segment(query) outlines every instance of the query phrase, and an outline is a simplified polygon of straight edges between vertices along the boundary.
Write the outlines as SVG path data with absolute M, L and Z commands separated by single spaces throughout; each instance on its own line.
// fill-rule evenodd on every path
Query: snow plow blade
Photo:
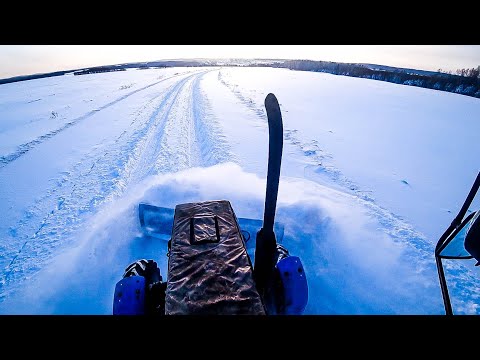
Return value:
M 143 234 L 147 236 L 169 241 L 171 237 L 175 210 L 172 208 L 161 207 L 145 203 L 139 203 L 139 219 Z M 262 226 L 263 224 L 262 220 L 257 219 L 243 218 L 238 217 L 238 222 L 243 236 L 248 249 L 255 249 L 255 235 Z M 277 243 L 282 243 L 284 232 L 284 224 L 276 222 L 274 226 L 274 230 L 277 238 Z

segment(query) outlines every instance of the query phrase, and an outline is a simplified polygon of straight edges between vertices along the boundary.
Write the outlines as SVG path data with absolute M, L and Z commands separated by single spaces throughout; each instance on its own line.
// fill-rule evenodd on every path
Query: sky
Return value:
M 259 58 L 304 59 L 343 62 L 366 63 L 434 71 L 441 69 L 445 71 L 454 71 L 460 68 L 472 68 L 480 65 L 480 45 L 0 45 L 0 78 L 88 67 L 121 63 L 186 58 Z
M 436 242 L 458 212 L 478 173 L 480 99 L 463 95 L 360 78 L 274 68 L 192 68 L 183 67 L 124 71 L 76 76 L 68 75 L 0 85 L 0 282 L 0 314 L 112 314 L 113 290 L 128 264 L 143 257 L 157 261 L 165 280 L 167 272 L 167 240 L 146 237 L 138 222 L 138 204 L 142 202 L 173 209 L 179 203 L 227 198 L 239 218 L 262 219 L 267 166 L 268 129 L 264 103 L 267 93 L 274 93 L 279 101 L 284 125 L 284 145 L 276 216 L 278 240 L 294 255 L 301 257 L 309 287 L 309 300 L 304 314 L 318 315 L 329 314 L 444 314 L 444 308 L 433 254 Z M 454 314 L 480 314 L 480 269 L 470 260 L 444 262 Z M 249 254 L 254 259 L 253 242 L 247 242 Z M 480 209 L 478 195 L 470 210 Z

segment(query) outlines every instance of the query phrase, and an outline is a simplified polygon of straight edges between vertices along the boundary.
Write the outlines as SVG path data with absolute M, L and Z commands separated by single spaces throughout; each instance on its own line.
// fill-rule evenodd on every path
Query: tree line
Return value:
M 365 78 L 412 86 L 422 87 L 437 90 L 457 93 L 478 98 L 480 98 L 480 85 L 479 68 L 467 69 L 459 69 L 456 74 L 438 71 L 439 72 L 406 69 L 382 66 L 375 66 L 363 64 L 330 62 L 326 61 L 300 60 L 286 60 L 282 62 L 267 65 L 273 67 L 287 68 L 293 70 L 322 72 L 346 76 Z
M 80 75 L 100 72 L 121 71 L 130 68 L 156 68 L 188 66 L 192 67 L 205 66 L 247 66 L 266 67 L 287 68 L 292 70 L 322 72 L 339 75 L 372 79 L 405 85 L 414 86 L 455 93 L 480 98 L 480 67 L 457 69 L 454 75 L 453 71 L 444 71 L 440 69 L 436 71 L 427 71 L 392 67 L 388 66 L 351 63 L 344 63 L 324 61 L 304 60 L 251 60 L 243 62 L 223 60 L 219 61 L 213 60 L 204 61 L 196 60 L 170 60 L 102 66 L 91 68 L 73 70 L 74 75 Z M 63 75 L 70 71 L 14 77 L 6 79 L 0 79 L 0 84 L 44 77 Z
M 475 78 L 480 78 L 480 66 L 476 67 L 478 68 L 468 68 L 456 69 L 455 74 L 459 75 L 459 76 Z M 438 68 L 438 72 L 441 72 L 452 75 L 453 73 L 450 69 L 450 71 L 445 71 L 440 68 L 439 70 Z

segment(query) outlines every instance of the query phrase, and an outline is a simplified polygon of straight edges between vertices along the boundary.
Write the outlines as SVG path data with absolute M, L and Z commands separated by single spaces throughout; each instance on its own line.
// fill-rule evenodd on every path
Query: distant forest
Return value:
M 107 66 L 102 66 L 100 67 L 99 67 L 84 69 L 77 71 L 76 71 L 72 74 L 77 75 L 81 75 L 99 73 L 117 71 L 124 71 L 127 69 L 123 68 Z
M 440 69 L 436 72 L 392 67 L 380 65 L 304 60 L 281 60 L 257 59 L 253 60 L 239 59 L 224 60 L 206 59 L 181 60 L 145 62 L 111 65 L 42 74 L 27 75 L 4 79 L 0 79 L 0 84 L 46 77 L 59 76 L 69 73 L 76 75 L 82 75 L 102 72 L 121 71 L 130 68 L 144 69 L 151 68 L 180 67 L 225 66 L 243 66 L 285 68 L 300 71 L 306 71 L 321 72 L 344 76 L 364 78 L 400 84 L 456 93 L 473 97 L 480 98 L 480 67 L 468 69 L 457 69 L 455 73 L 445 72 Z
M 455 72 L 459 75 L 445 72 L 435 72 L 398 68 L 376 65 L 357 64 L 302 60 L 286 60 L 281 63 L 270 64 L 273 67 L 286 68 L 294 70 L 322 72 L 346 76 L 365 78 L 389 82 L 399 84 L 426 88 L 457 93 L 464 95 L 480 98 L 480 66 L 476 69 L 459 69 Z

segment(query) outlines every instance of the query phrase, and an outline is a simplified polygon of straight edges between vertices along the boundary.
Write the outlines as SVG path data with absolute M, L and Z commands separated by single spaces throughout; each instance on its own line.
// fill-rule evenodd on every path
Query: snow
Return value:
M 268 127 L 263 103 L 266 95 L 274 92 L 280 103 L 284 124 L 284 148 L 276 220 L 284 225 L 283 245 L 302 259 L 309 284 L 309 300 L 305 314 L 444 314 L 444 309 L 434 257 L 435 244 L 457 214 L 478 172 L 480 101 L 468 96 L 357 78 L 270 68 L 205 67 L 149 69 L 40 79 L 0 85 L 0 314 L 111 314 L 114 288 L 129 263 L 141 258 L 156 259 L 165 278 L 167 266 L 166 241 L 142 237 L 138 219 L 138 202 L 173 208 L 177 203 L 215 199 L 229 199 L 238 217 L 263 219 L 268 147 Z M 444 261 L 454 313 L 480 314 L 479 270 L 473 266 L 476 260 Z M 478 210 L 480 202 L 478 195 L 470 209 Z

